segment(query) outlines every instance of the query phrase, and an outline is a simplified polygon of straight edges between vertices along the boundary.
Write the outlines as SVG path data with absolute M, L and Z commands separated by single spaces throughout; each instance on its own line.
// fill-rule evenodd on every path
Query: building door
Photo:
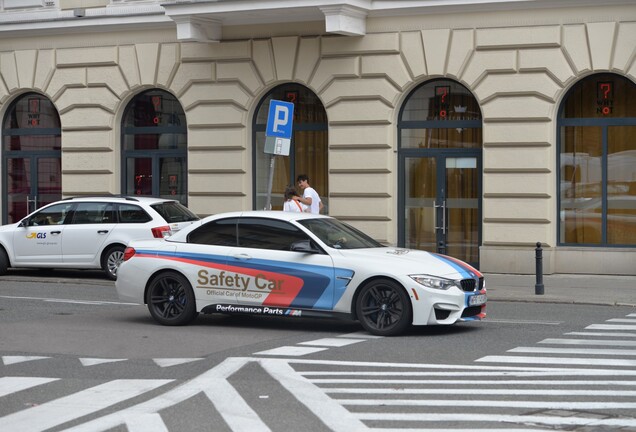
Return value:
M 128 104 L 122 122 L 122 192 L 127 195 L 145 195 L 177 200 L 187 206 L 187 126 L 184 112 L 179 102 L 173 95 L 162 90 L 154 89 L 139 94 Z
M 481 192 L 481 158 L 479 152 L 436 152 L 429 156 L 406 155 L 402 156 L 404 195 L 404 218 L 403 235 L 405 247 L 446 254 L 467 262 L 476 267 L 479 263 L 480 228 L 481 218 L 480 202 Z
M 446 254 L 462 260 L 478 268 L 481 239 L 482 122 L 480 109 L 477 100 L 463 85 L 450 80 L 441 79 L 428 82 L 418 87 L 409 95 L 401 111 L 398 126 L 399 130 L 398 241 L 399 246 Z
M 4 224 L 17 222 L 25 216 L 40 207 L 60 199 L 62 190 L 61 183 L 61 132 L 59 116 L 51 101 L 39 94 L 29 93 L 22 96 L 11 104 L 4 119 L 2 131 L 2 170 L 4 174 L 3 189 L 3 209 L 2 220 Z

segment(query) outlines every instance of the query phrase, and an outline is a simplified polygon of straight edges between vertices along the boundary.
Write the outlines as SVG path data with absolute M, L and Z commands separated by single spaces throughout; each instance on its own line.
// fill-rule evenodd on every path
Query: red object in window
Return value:
M 171 230 L 169 226 L 161 226 L 159 227 L 155 227 L 151 229 L 154 238 L 163 238 L 168 236 L 171 235 Z
M 123 261 L 126 261 L 133 257 L 135 255 L 136 251 L 135 249 L 131 247 L 127 247 L 124 252 Z

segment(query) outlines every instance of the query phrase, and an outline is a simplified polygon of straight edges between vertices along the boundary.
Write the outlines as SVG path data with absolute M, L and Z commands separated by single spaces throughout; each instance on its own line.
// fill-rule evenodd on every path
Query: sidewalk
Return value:
M 636 275 L 628 276 L 561 274 L 543 275 L 544 295 L 535 294 L 536 275 L 496 274 L 484 274 L 489 301 L 506 301 L 570 303 L 630 306 L 636 307 Z

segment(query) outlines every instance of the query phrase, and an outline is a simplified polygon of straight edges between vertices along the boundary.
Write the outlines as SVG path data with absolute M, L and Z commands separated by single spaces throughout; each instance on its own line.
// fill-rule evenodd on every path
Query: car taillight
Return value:
M 169 226 L 161 226 L 159 227 L 155 227 L 151 229 L 154 238 L 163 238 L 167 237 L 171 235 L 171 230 Z
M 123 257 L 123 261 L 126 261 L 133 257 L 135 255 L 136 251 L 134 248 L 130 247 L 126 247 Z

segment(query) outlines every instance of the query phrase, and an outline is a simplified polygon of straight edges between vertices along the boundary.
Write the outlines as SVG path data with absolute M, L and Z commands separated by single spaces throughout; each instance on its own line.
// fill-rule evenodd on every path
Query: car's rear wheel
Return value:
M 385 279 L 376 279 L 366 284 L 361 290 L 357 298 L 356 305 L 356 314 L 361 324 L 366 330 L 375 335 L 388 336 L 400 334 L 406 330 L 412 322 L 412 310 L 409 297 L 401 285 L 391 280 Z
M 125 247 L 119 245 L 115 245 L 108 249 L 103 256 L 101 265 L 107 277 L 112 280 L 116 280 L 117 276 L 117 271 L 120 265 L 123 261 Z
M 155 276 L 150 283 L 146 296 L 146 300 L 150 313 L 154 319 L 162 325 L 173 326 L 184 325 L 190 323 L 197 315 L 195 298 L 190 282 L 182 275 L 175 272 L 167 272 Z

